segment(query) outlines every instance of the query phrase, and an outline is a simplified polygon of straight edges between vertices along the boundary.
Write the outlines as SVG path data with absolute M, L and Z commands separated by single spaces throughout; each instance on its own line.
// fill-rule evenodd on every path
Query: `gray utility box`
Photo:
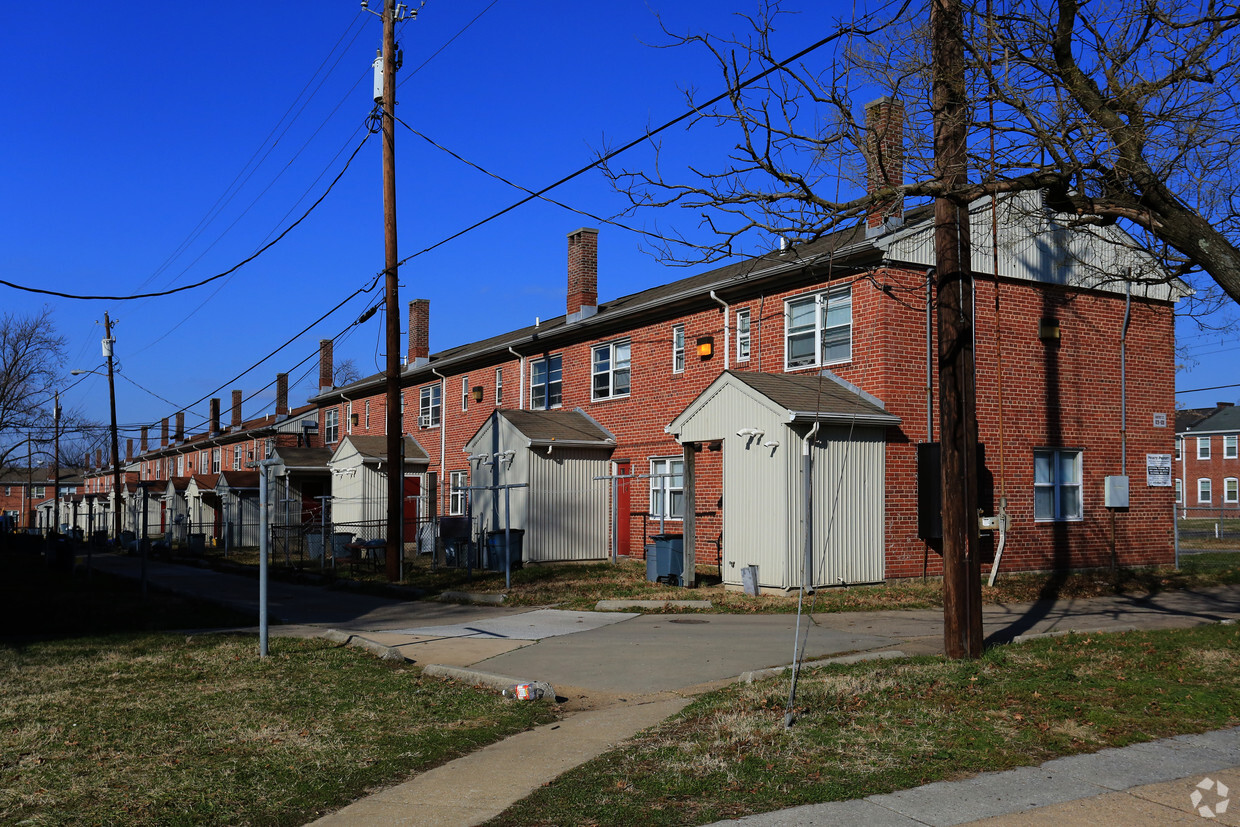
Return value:
M 1129 507 L 1129 477 L 1116 475 L 1105 477 L 1104 508 L 1126 509 Z
M 648 581 L 667 583 L 674 585 L 683 585 L 684 567 L 683 534 L 660 534 L 651 537 L 652 543 L 647 545 L 647 577 Z

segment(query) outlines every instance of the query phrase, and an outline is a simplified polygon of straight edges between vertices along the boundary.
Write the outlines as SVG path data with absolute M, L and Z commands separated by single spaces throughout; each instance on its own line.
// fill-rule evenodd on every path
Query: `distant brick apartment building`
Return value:
M 1176 412 L 1176 501 L 1189 515 L 1193 511 L 1228 509 L 1240 510 L 1240 410 L 1229 402 L 1220 402 L 1214 408 L 1192 409 Z

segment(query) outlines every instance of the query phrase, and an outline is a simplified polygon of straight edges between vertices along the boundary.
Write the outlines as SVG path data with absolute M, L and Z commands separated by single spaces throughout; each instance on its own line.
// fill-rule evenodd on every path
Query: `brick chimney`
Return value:
M 103 469 L 102 454 L 102 450 L 97 448 L 96 453 L 96 469 Z
M 277 373 L 276 406 L 275 411 L 276 417 L 287 417 L 289 411 L 288 404 L 288 378 L 287 373 Z
M 867 181 L 867 194 L 872 195 L 884 189 L 903 186 L 904 180 L 904 161 L 903 130 L 905 109 L 900 101 L 884 96 L 867 104 L 865 110 Z M 878 199 L 872 206 L 866 218 L 866 237 L 872 237 L 903 225 L 903 195 L 895 194 Z
M 220 434 L 220 404 L 221 400 L 218 398 L 211 398 L 209 405 L 209 432 L 212 436 Z
M 319 393 L 328 392 L 334 385 L 333 352 L 333 343 L 331 339 L 320 339 L 320 364 Z
M 598 277 L 598 229 L 582 227 L 568 235 L 567 298 L 567 323 L 571 323 L 591 317 L 597 313 L 598 297 L 597 283 Z
M 407 364 L 411 367 L 419 367 L 429 363 L 429 299 L 415 299 L 409 303 L 408 340 L 408 357 Z
M 147 453 L 148 449 L 148 436 L 149 426 L 142 426 L 140 433 L 140 452 L 143 454 Z
M 230 427 L 239 429 L 242 424 L 242 415 L 241 411 L 242 405 L 242 391 L 235 388 L 232 392 L 232 410 Z
M 184 425 L 185 415 L 183 411 L 181 411 L 176 413 L 176 418 L 174 438 L 174 442 L 182 442 L 184 439 Z
M 132 462 L 133 456 L 133 439 L 128 437 L 126 447 L 125 462 L 128 463 Z
M 167 447 L 169 440 L 169 420 L 165 417 L 161 422 L 161 440 L 160 444 L 161 448 Z

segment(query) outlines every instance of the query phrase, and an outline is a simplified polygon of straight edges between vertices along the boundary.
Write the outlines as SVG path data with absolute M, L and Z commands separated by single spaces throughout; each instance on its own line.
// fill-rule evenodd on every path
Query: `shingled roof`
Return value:
M 862 419 L 869 421 L 887 419 L 894 425 L 901 421 L 858 390 L 850 388 L 831 376 L 796 374 L 777 374 L 742 371 L 725 371 L 731 376 L 788 410 L 795 419 L 819 419 L 826 415 Z
M 614 436 L 582 411 L 548 410 L 521 410 L 505 409 L 497 412 L 533 444 L 547 444 L 553 442 L 594 443 L 610 445 L 615 443 Z

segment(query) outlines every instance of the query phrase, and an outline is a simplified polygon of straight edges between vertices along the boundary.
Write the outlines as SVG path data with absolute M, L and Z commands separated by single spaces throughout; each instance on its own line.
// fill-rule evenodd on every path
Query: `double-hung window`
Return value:
M 596 400 L 627 396 L 630 392 L 630 376 L 631 346 L 628 340 L 600 345 L 593 347 L 592 368 L 592 398 Z
M 217 448 L 212 449 L 211 464 L 211 473 L 215 474 L 219 474 L 221 470 L 221 450 Z
M 1197 499 L 1199 504 L 1207 504 L 1212 502 L 1212 480 L 1209 478 L 1199 478 L 1197 482 Z
M 1183 439 L 1178 436 L 1175 440 L 1175 454 L 1174 458 L 1176 462 L 1181 461 L 1182 453 L 1182 447 Z
M 1082 519 L 1082 456 L 1080 450 L 1060 449 L 1036 449 L 1034 453 L 1035 469 L 1035 519 L 1046 521 L 1065 521 Z
M 324 415 L 324 443 L 336 443 L 339 439 L 339 413 L 338 409 L 333 407 L 325 410 Z
M 233 464 L 232 466 L 233 470 L 241 470 L 243 467 L 243 452 L 241 444 L 236 444 L 233 449 Z
M 420 389 L 419 419 L 418 421 L 419 427 L 435 427 L 440 424 L 441 418 L 442 386 L 437 383 Z
M 683 323 L 672 326 L 672 369 L 673 373 L 682 373 L 685 368 L 685 331 Z
M 46 496 L 46 486 L 31 486 L 31 498 L 42 498 Z
M 819 366 L 848 361 L 851 357 L 851 290 L 846 287 L 786 301 L 785 364 L 788 369 Z
M 1175 478 L 1175 502 L 1179 504 L 1183 503 L 1183 480 L 1179 478 Z
M 749 309 L 738 310 L 736 317 L 736 361 L 749 361 L 750 355 L 750 313 Z
M 1240 480 L 1234 477 L 1224 478 L 1224 498 L 1223 502 L 1226 504 L 1240 504 Z
M 370 401 L 366 400 L 364 404 L 364 427 L 368 432 L 370 428 Z
M 463 376 L 461 380 L 461 410 L 465 412 L 468 408 L 469 391 L 469 383 L 468 376 Z
M 345 419 L 345 430 L 346 434 L 353 434 L 353 402 L 348 402 L 346 406 Z
M 210 468 L 209 464 L 210 460 L 208 452 L 204 450 L 199 453 L 199 461 L 198 466 L 200 474 L 210 473 Z
M 1202 460 L 1207 460 L 1211 458 L 1211 437 L 1206 436 L 1204 437 L 1197 437 L 1197 459 Z
M 1234 459 L 1238 458 L 1238 439 L 1237 435 L 1224 435 L 1223 454 L 1224 459 Z
M 503 371 L 502 367 L 497 367 L 495 371 L 495 404 L 498 408 L 502 403 L 503 391 Z
M 184 476 L 184 466 L 185 456 L 182 454 L 177 456 L 176 460 L 176 474 L 179 478 Z
M 468 481 L 468 471 L 451 471 L 450 477 L 449 515 L 465 515 Z
M 683 458 L 668 457 L 650 459 L 650 513 L 653 518 L 682 519 L 684 506 L 683 478 L 684 466 Z
M 562 401 L 562 355 L 555 355 L 532 361 L 530 366 L 531 406 L 533 410 L 542 410 L 559 407 Z

